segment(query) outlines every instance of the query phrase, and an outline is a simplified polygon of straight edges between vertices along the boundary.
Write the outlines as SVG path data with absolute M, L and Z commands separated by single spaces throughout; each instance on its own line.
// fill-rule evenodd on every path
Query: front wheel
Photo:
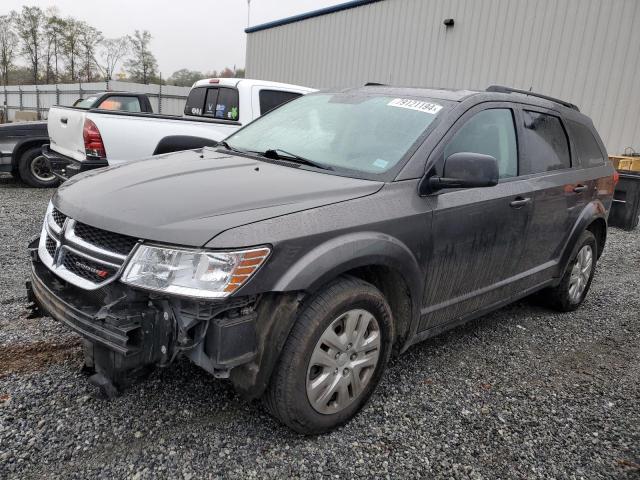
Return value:
M 591 231 L 584 231 L 575 246 L 573 252 L 562 279 L 558 286 L 542 291 L 545 299 L 550 306 L 560 311 L 566 312 L 575 310 L 582 304 L 588 292 L 594 276 L 597 258 L 597 242 L 595 237 Z
M 52 173 L 45 158 L 42 154 L 40 146 L 26 150 L 20 157 L 18 168 L 21 179 L 31 187 L 42 188 L 49 188 L 56 187 L 59 182 L 57 178 Z
M 286 343 L 264 399 L 269 412 L 292 429 L 304 434 L 316 434 L 326 432 L 349 421 L 364 405 L 380 380 L 390 354 L 393 337 L 392 316 L 389 306 L 381 292 L 371 284 L 352 277 L 344 277 L 333 282 L 309 300 L 298 318 Z

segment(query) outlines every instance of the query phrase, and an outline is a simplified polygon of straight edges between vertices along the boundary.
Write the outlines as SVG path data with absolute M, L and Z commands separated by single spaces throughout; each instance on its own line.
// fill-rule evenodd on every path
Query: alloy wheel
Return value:
M 584 245 L 577 254 L 576 261 L 572 269 L 569 284 L 569 297 L 574 302 L 579 302 L 581 297 L 585 290 L 592 272 L 593 264 L 593 248 L 589 245 Z

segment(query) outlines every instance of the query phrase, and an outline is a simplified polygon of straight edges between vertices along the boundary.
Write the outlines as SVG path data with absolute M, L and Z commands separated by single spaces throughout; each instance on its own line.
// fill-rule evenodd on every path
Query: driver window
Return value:
M 470 152 L 494 156 L 497 160 L 500 178 L 510 178 L 518 175 L 518 163 L 517 146 L 513 115 L 511 109 L 490 109 L 479 112 L 466 122 L 462 128 L 458 131 L 445 147 L 444 158 L 458 152 Z

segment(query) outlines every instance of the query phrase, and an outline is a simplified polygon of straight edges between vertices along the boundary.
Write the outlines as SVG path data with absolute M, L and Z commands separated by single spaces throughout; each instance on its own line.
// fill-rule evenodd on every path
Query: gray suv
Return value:
M 606 240 L 608 215 L 616 178 L 594 124 L 571 103 L 497 86 L 482 92 L 367 86 L 360 88 L 314 93 L 287 103 L 233 134 L 218 147 L 174 153 L 79 175 L 60 186 L 48 209 L 40 237 L 31 243 L 32 277 L 28 289 L 35 306 L 79 333 L 84 339 L 86 369 L 105 394 L 114 395 L 156 366 L 166 366 L 182 355 L 218 378 L 227 378 L 246 399 L 263 398 L 269 412 L 299 433 L 321 433 L 347 422 L 362 408 L 380 380 L 389 358 L 422 340 L 532 294 L 563 312 L 577 308 L 586 296 Z

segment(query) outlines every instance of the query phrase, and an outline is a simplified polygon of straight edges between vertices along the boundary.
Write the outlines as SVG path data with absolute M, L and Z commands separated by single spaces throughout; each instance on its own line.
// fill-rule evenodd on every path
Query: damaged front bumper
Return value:
M 275 362 L 267 346 L 270 334 L 282 336 L 278 329 L 273 329 L 274 319 L 264 308 L 277 312 L 292 312 L 294 302 L 266 300 L 261 310 L 257 296 L 233 298 L 222 301 L 197 301 L 154 294 L 132 288 L 116 281 L 97 290 L 88 291 L 72 285 L 58 277 L 39 260 L 37 238 L 29 246 L 32 263 L 31 281 L 27 286 L 29 297 L 38 307 L 82 336 L 85 347 L 85 366 L 94 374 L 91 380 L 110 396 L 116 394 L 152 366 L 167 366 L 179 355 L 185 355 L 198 365 L 217 377 L 226 378 L 235 370 L 232 380 L 239 390 L 251 397 L 258 396 L 267 384 L 266 376 Z M 259 310 L 263 312 L 263 319 L 258 322 Z M 265 362 L 269 363 L 265 371 L 261 368 Z

